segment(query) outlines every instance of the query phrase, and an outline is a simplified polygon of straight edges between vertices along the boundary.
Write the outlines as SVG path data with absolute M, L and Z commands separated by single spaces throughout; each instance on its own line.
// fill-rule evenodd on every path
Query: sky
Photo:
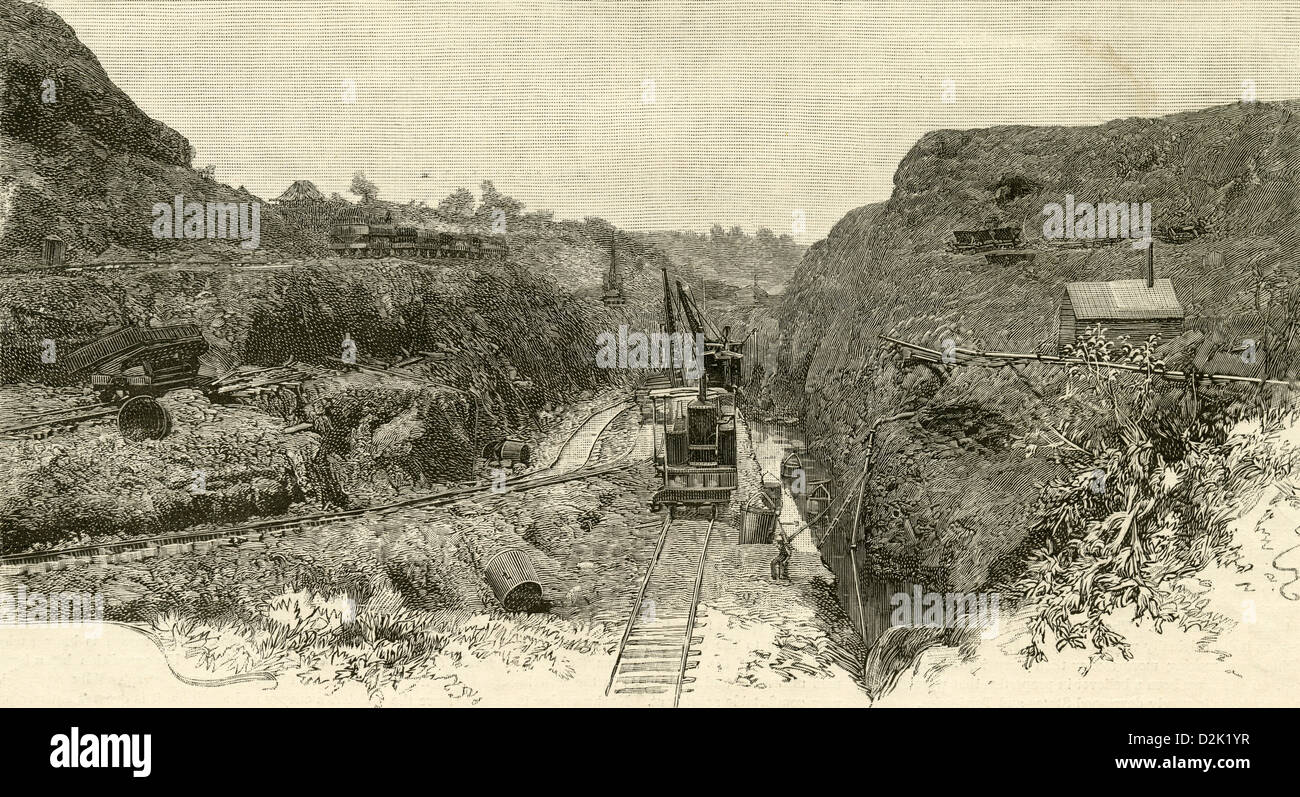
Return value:
M 626 229 L 706 230 L 715 223 L 754 231 L 760 224 L 808 244 L 820 238 L 850 209 L 889 198 L 895 166 L 920 136 L 929 130 L 1011 124 L 1094 124 L 1127 116 L 1156 116 L 1242 100 L 1244 91 L 1263 101 L 1300 97 L 1300 3 L 1114 3 L 878 2 L 863 4 L 732 2 L 614 4 L 313 0 L 47 0 L 97 56 L 108 74 L 146 113 L 183 133 L 196 148 L 195 166 L 215 165 L 218 180 L 273 199 L 295 179 L 310 179 L 323 191 L 346 194 L 353 172 L 364 171 L 386 200 L 436 202 L 462 185 L 476 191 L 485 178 L 532 210 L 552 210 L 561 218 L 603 217 Z

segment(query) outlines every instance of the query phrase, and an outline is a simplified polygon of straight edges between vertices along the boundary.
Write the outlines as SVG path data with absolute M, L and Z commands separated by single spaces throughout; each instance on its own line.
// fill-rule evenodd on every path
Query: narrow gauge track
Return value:
M 101 272 L 120 272 L 154 270 L 187 271 L 210 271 L 223 270 L 233 272 L 277 271 L 308 266 L 308 261 L 296 260 L 289 262 L 270 262 L 266 263 L 220 260 L 210 262 L 131 260 L 46 266 L 42 265 L 21 266 L 9 264 L 0 266 L 0 276 L 74 275 Z M 367 257 L 359 259 L 381 261 L 393 257 L 423 265 L 434 264 L 446 260 L 459 258 L 401 256 L 391 254 L 381 257 Z M 339 255 L 323 255 L 321 259 L 339 257 Z
M 135 260 L 111 262 L 76 264 L 67 264 L 59 266 L 10 266 L 0 267 L 0 276 L 76 275 L 85 273 L 138 271 L 147 270 L 196 270 L 211 271 L 220 268 L 232 271 L 266 270 L 267 265 L 276 268 L 285 268 L 296 264 L 241 263 L 226 261 L 203 262 Z
M 47 428 L 54 431 L 63 426 L 74 427 L 85 422 L 116 415 L 120 408 L 116 405 L 99 404 L 76 408 L 52 410 L 33 414 L 21 418 L 19 423 L 0 428 L 0 438 L 27 437 L 36 436 L 37 430 Z
M 704 640 L 693 633 L 701 626 L 698 607 L 708 547 L 716 519 L 716 508 L 707 520 L 674 519 L 670 510 L 659 536 L 653 556 L 643 579 L 618 648 L 605 695 L 660 696 L 665 702 L 670 694 L 673 707 L 678 707 L 683 689 L 696 680 L 686 672 L 698 667 L 699 662 L 690 660 L 699 654 L 697 647 Z
M 416 496 L 375 506 L 315 513 L 287 518 L 276 518 L 200 531 L 180 532 L 122 541 L 46 550 L 38 552 L 0 556 L 0 565 L 11 567 L 135 551 L 165 545 L 250 538 L 255 536 L 282 534 L 292 530 L 304 531 L 337 521 L 419 508 L 442 506 L 469 497 L 495 491 L 496 485 L 474 484 L 456 487 L 433 494 Z M 560 460 L 539 471 L 502 482 L 507 488 L 504 492 L 519 492 L 591 477 L 622 470 L 634 464 L 630 453 L 604 467 L 585 464 L 581 467 L 555 472 Z M 621 399 L 593 412 L 572 432 L 563 448 L 567 449 L 587 430 L 592 449 L 607 426 L 625 410 L 610 414 L 610 410 L 629 403 Z M 593 436 L 587 427 L 595 420 L 602 421 Z M 590 450 L 585 459 L 590 460 Z

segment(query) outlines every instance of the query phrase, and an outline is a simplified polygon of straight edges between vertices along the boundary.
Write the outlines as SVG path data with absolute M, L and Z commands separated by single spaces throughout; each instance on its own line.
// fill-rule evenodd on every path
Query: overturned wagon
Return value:
M 961 230 L 953 231 L 953 240 L 948 245 L 949 251 L 957 253 L 975 253 L 993 249 L 1015 249 L 1021 246 L 1019 229 L 1008 227 L 996 228 L 979 230 Z
M 105 402 L 124 397 L 145 395 L 157 397 L 173 389 L 192 386 L 198 381 L 199 359 L 208 349 L 200 328 L 190 323 L 157 327 L 125 327 L 103 336 L 74 351 L 61 362 L 64 372 L 73 377 L 89 372 L 92 390 Z

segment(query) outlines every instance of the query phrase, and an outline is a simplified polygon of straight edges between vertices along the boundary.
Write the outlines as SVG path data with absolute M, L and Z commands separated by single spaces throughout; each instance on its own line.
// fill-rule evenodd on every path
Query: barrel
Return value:
M 118 413 L 118 428 L 125 439 L 135 441 L 164 438 L 170 432 L 171 422 L 169 413 L 157 400 L 150 396 L 135 396 L 124 403 Z
M 56 236 L 51 235 L 45 238 L 43 244 L 42 261 L 45 266 L 56 267 L 63 265 L 66 248 L 65 242 Z
M 721 425 L 718 430 L 718 448 L 717 461 L 720 466 L 733 467 L 737 466 L 736 457 L 736 433 L 734 424 Z
M 680 466 L 687 465 L 689 461 L 689 449 L 687 433 L 685 427 L 678 429 L 670 425 L 665 432 L 666 461 L 668 466 Z
M 741 526 L 737 542 L 742 545 L 755 544 L 771 544 L 778 517 L 778 512 L 764 491 L 758 490 L 741 508 Z
M 501 444 L 500 459 L 520 463 L 527 465 L 531 462 L 531 448 L 527 443 L 518 439 L 508 438 Z
M 718 409 L 712 402 L 697 400 L 691 402 L 687 407 L 687 418 L 689 454 L 689 463 L 694 464 L 710 464 L 718 462 Z
M 511 612 L 527 612 L 535 610 L 541 604 L 542 588 L 534 566 L 526 553 L 518 548 L 508 548 L 498 552 L 489 559 L 484 568 L 485 579 L 505 610 Z

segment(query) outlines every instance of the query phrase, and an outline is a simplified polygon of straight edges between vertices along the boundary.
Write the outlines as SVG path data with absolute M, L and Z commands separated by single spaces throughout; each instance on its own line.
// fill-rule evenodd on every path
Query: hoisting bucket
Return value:
M 741 507 L 741 525 L 738 542 L 743 545 L 750 544 L 771 544 L 779 513 L 770 498 L 762 489 L 752 495 Z

